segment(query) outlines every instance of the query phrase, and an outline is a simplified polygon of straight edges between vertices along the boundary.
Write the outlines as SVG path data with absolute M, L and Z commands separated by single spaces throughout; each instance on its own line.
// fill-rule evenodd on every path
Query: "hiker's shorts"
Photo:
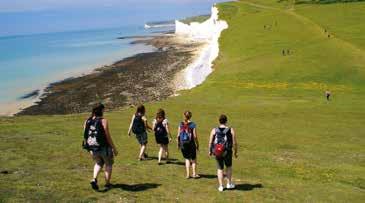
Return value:
M 224 168 L 224 166 L 229 167 L 233 166 L 232 165 L 232 150 L 228 150 L 226 155 L 223 157 L 219 157 L 221 158 L 216 157 L 217 167 L 217 169 L 223 170 Z
M 191 144 L 184 147 L 181 147 L 181 151 L 184 158 L 190 160 L 196 160 L 196 146 L 195 144 Z
M 166 137 L 161 137 L 155 136 L 156 142 L 158 144 L 166 145 L 169 144 L 169 139 L 166 135 Z
M 136 134 L 136 138 L 137 138 L 139 144 L 142 145 L 146 145 L 148 141 L 146 140 L 148 139 L 147 136 L 147 132 L 142 132 L 144 133 Z
M 114 159 L 113 152 L 111 147 L 103 147 L 103 148 L 97 151 L 92 151 L 93 154 L 92 155 L 95 162 L 97 164 L 100 166 L 106 165 L 109 166 L 113 165 L 114 161 Z

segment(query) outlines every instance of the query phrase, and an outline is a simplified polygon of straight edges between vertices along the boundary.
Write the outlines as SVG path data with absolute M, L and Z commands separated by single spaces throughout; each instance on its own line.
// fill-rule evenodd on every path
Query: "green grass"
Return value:
M 195 16 L 186 18 L 180 21 L 187 24 L 188 24 L 192 22 L 203 22 L 207 20 L 208 18 L 209 20 L 210 15 L 198 15 L 200 16 Z
M 92 162 L 89 156 L 81 150 L 82 124 L 87 115 L 47 116 L 4 118 L 0 119 L 0 171 L 8 170 L 10 174 L 0 174 L 0 201 L 43 201 L 48 202 L 59 201 L 162 202 L 221 202 L 229 200 L 235 202 L 362 202 L 365 198 L 365 125 L 365 52 L 364 25 L 361 19 L 365 18 L 365 3 L 318 5 L 298 5 L 292 6 L 288 3 L 279 3 L 275 0 L 252 0 L 219 4 L 221 17 L 227 20 L 230 27 L 224 32 L 220 41 L 221 53 L 214 66 L 215 70 L 202 85 L 189 91 L 183 91 L 180 96 L 170 98 L 164 101 L 146 104 L 150 121 L 158 107 L 164 108 L 172 126 L 176 127 L 184 110 L 189 108 L 193 113 L 193 119 L 198 125 L 198 131 L 202 148 L 198 156 L 200 174 L 215 175 L 215 161 L 207 156 L 208 131 L 216 125 L 218 114 L 227 113 L 231 125 L 236 129 L 239 145 L 239 158 L 234 160 L 234 179 L 240 190 L 217 193 L 215 178 L 203 178 L 199 180 L 184 180 L 184 166 L 174 164 L 158 166 L 156 160 L 141 162 L 136 161 L 138 146 L 136 140 L 125 135 L 133 109 L 124 109 L 107 113 L 106 117 L 110 120 L 111 132 L 120 153 L 116 159 L 112 182 L 121 186 L 106 193 L 91 192 L 88 184 L 92 171 Z M 183 161 L 174 141 L 170 146 L 172 157 Z M 158 150 L 150 133 L 149 155 L 156 155 Z M 325 102 L 323 94 L 328 87 L 333 93 L 333 101 Z M 282 49 L 290 49 L 293 53 L 289 56 L 281 56 Z M 335 36 L 328 38 L 323 31 L 325 27 Z M 271 29 L 263 29 L 264 25 L 271 25 Z M 263 184 L 257 189 L 256 184 Z

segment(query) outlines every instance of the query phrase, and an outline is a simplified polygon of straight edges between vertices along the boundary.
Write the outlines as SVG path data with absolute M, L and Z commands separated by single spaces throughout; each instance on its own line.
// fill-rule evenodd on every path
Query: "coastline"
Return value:
M 192 22 L 188 25 L 176 20 L 176 28 L 174 34 L 168 33 L 152 36 L 136 36 L 118 37 L 122 39 L 126 38 L 135 40 L 130 43 L 136 45 L 141 44 L 154 47 L 156 51 L 141 53 L 123 59 L 109 65 L 105 65 L 95 69 L 87 73 L 78 74 L 64 80 L 49 84 L 39 95 L 39 97 L 20 101 L 17 105 L 9 105 L 7 115 L 46 115 L 79 113 L 88 111 L 96 102 L 102 102 L 107 105 L 109 109 L 115 109 L 147 102 L 160 100 L 172 96 L 178 95 L 177 91 L 185 89 L 190 89 L 202 83 L 208 75 L 212 72 L 213 61 L 217 58 L 219 51 L 219 47 L 218 40 L 221 32 L 228 27 L 227 22 L 218 20 L 218 9 L 212 6 L 212 13 L 210 18 L 201 23 Z M 0 111 L 0 116 L 4 113 Z
M 104 64 L 113 64 L 125 58 L 131 57 L 136 55 L 140 53 L 148 53 L 156 51 L 156 48 L 151 45 L 136 44 L 128 51 L 122 51 L 123 58 L 118 60 L 116 56 L 110 58 L 103 62 L 99 62 L 95 64 L 83 65 L 84 66 L 74 68 L 72 71 L 65 71 L 58 76 L 49 78 L 48 82 L 43 83 L 36 87 L 32 90 L 28 90 L 28 92 L 19 96 L 15 101 L 8 101 L 0 102 L 1 105 L 7 108 L 0 108 L 0 117 L 8 117 L 15 116 L 23 110 L 37 104 L 43 97 L 47 97 L 47 92 L 51 86 L 55 84 L 82 77 L 92 74 L 103 68 L 110 66 Z M 143 36 L 136 36 L 135 40 L 138 39 Z M 152 37 L 147 35 L 143 38 L 150 38 Z M 128 36 L 127 39 L 133 39 L 132 36 Z M 37 94 L 33 93 L 37 92 Z
M 175 75 L 185 69 L 195 58 L 202 44 L 201 42 L 193 42 L 182 38 L 172 34 L 165 34 L 163 35 L 143 38 L 139 37 L 131 43 L 150 45 L 156 48 L 156 52 L 142 53 L 121 60 L 109 65 L 98 68 L 86 75 L 71 78 L 51 84 L 45 89 L 39 100 L 33 105 L 25 108 L 14 115 L 43 115 L 66 114 L 79 113 L 89 111 L 90 107 L 97 102 L 103 102 L 111 109 L 121 108 L 119 107 L 134 105 L 145 102 L 161 100 L 175 94 L 177 90 L 175 80 Z

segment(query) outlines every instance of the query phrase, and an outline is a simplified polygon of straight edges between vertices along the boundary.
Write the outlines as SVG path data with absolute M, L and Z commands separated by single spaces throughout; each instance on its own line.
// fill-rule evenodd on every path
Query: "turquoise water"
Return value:
M 14 101 L 25 94 L 37 89 L 42 89 L 50 83 L 84 72 L 90 71 L 102 65 L 110 64 L 125 57 L 133 55 L 137 53 L 153 51 L 152 47 L 141 45 L 130 45 L 131 39 L 117 39 L 118 37 L 125 36 L 142 35 L 151 34 L 157 30 L 146 31 L 142 26 L 126 26 L 119 28 L 71 32 L 40 34 L 24 36 L 18 36 L 0 37 L 0 102 L 9 102 Z

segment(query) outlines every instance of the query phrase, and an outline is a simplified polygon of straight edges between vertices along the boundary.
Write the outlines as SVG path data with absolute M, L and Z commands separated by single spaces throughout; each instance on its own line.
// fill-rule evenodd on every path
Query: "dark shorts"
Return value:
M 113 152 L 111 147 L 103 147 L 103 148 L 97 151 L 92 151 L 92 155 L 94 162 L 100 166 L 106 165 L 109 166 L 113 165 L 114 161 L 114 159 Z
M 166 137 L 161 137 L 155 136 L 156 140 L 156 143 L 159 144 L 165 145 L 169 144 L 169 139 L 166 135 Z
M 137 138 L 139 144 L 142 145 L 146 145 L 148 141 L 147 134 L 147 132 L 142 132 L 144 133 L 136 134 L 136 138 Z
M 226 155 L 223 157 L 217 158 L 216 156 L 217 168 L 218 169 L 224 170 L 224 166 L 229 167 L 233 166 L 232 165 L 232 150 L 228 150 Z
M 196 159 L 196 148 L 195 144 L 193 144 L 185 147 L 181 147 L 181 151 L 183 155 L 183 156 L 185 159 L 194 160 Z

